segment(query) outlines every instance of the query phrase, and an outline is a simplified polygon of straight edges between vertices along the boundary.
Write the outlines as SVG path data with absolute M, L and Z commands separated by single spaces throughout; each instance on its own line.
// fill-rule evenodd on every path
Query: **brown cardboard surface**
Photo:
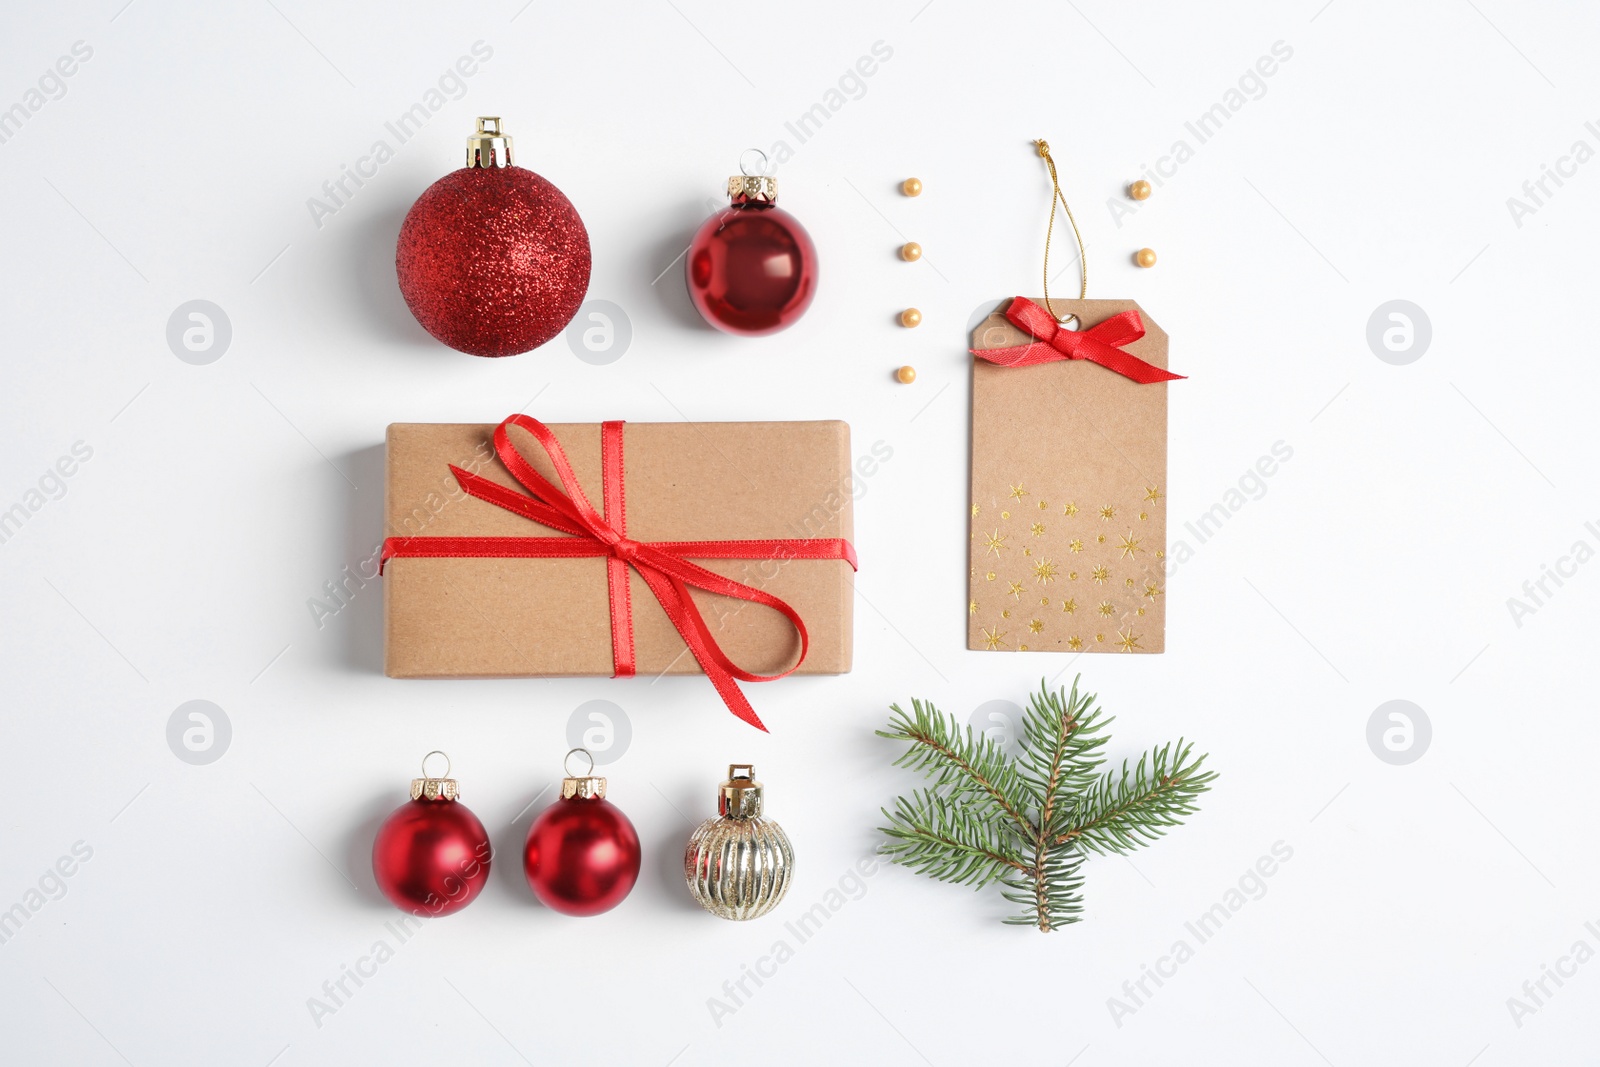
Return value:
M 385 673 L 392 677 L 611 675 L 613 665 L 604 559 L 454 559 L 398 558 L 388 561 L 384 574 Z M 640 541 L 853 536 L 848 424 L 838 421 L 747 423 L 627 423 L 623 432 L 627 536 Z M 390 424 L 386 444 L 386 534 L 390 536 L 562 536 L 554 531 L 460 492 L 446 466 L 452 463 L 524 492 L 493 454 L 493 425 Z M 806 622 L 811 648 L 798 673 L 845 673 L 851 669 L 853 584 L 849 564 L 841 560 L 697 560 L 702 566 L 788 601 Z M 723 651 L 738 665 L 757 674 L 775 673 L 792 665 L 800 649 L 789 621 L 767 607 L 691 591 Z M 630 568 L 638 674 L 693 674 L 701 670 L 645 582 Z M 601 508 L 600 427 L 596 424 L 552 424 L 590 503 Z M 515 426 L 509 431 L 522 453 L 545 478 L 558 481 L 548 458 L 531 436 Z
M 1167 383 L 1139 384 L 1087 360 L 1054 362 L 1031 367 L 1003 368 L 974 358 L 973 389 L 969 650 L 1019 651 L 1156 652 L 1164 651 L 1166 514 Z M 1087 329 L 1124 310 L 1139 310 L 1147 334 L 1125 350 L 1156 366 L 1167 368 L 1168 337 L 1133 300 L 1052 300 L 1057 312 L 1078 314 Z M 972 348 L 983 349 L 1025 344 L 1031 339 L 1006 320 L 1003 305 L 973 332 Z

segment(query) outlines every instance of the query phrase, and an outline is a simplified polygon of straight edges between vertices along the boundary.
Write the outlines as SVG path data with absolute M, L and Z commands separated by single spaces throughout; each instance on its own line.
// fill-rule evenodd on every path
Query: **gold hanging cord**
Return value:
M 1056 165 L 1051 156 L 1048 143 L 1042 138 L 1035 142 L 1039 156 L 1045 161 L 1052 181 L 1053 193 L 1044 260 L 1043 277 L 1044 296 L 1046 308 L 1053 317 L 1064 326 L 1077 321 L 1078 317 L 1070 313 L 1064 317 L 1056 313 L 1050 301 L 1049 290 L 1049 257 L 1058 200 L 1070 225 L 1078 247 L 1081 281 L 1079 300 L 1084 300 L 1087 292 L 1087 262 L 1082 238 L 1070 208 L 1065 199 L 1060 186 Z

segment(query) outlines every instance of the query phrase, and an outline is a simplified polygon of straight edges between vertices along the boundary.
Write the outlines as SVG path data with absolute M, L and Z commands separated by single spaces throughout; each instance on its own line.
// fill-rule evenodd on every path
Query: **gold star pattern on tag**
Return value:
M 1046 631 L 1047 614 L 1034 618 L 1022 613 L 1020 605 L 1031 581 L 1042 612 L 1059 603 L 1060 613 L 1075 616 L 1080 606 L 1077 597 L 1051 598 L 1046 587 L 1055 581 L 1077 582 L 1080 574 L 1100 587 L 1083 605 L 1089 615 L 1104 625 L 1126 624 L 1146 614 L 1146 607 L 1163 595 L 1157 561 L 1166 558 L 1157 531 L 1137 525 L 1161 516 L 1152 510 L 1166 507 L 1159 485 L 1131 486 L 1132 492 L 1120 497 L 1107 493 L 1101 504 L 1082 507 L 1070 499 L 1063 503 L 1055 485 L 1043 485 L 1031 490 L 1021 481 L 1001 486 L 997 498 L 1025 508 L 1031 499 L 1034 509 L 1015 513 L 995 506 L 1001 524 L 990 518 L 987 532 L 976 524 L 985 508 L 972 503 L 971 543 L 980 560 L 988 559 L 994 570 L 973 567 L 974 589 L 968 605 L 974 633 L 973 647 L 989 650 L 1028 651 L 1030 644 L 1010 641 L 1003 627 L 1012 618 L 1037 650 L 1146 652 L 1142 636 L 1128 626 L 1111 631 L 1034 638 Z M 1093 534 L 1052 527 L 1046 514 L 1060 514 L 1064 523 L 1082 511 L 1101 520 Z M 1004 581 L 1004 593 L 1017 605 L 1014 610 L 983 599 L 978 590 L 980 573 L 990 582 Z M 1063 557 L 1084 556 L 1079 569 L 1069 569 L 1055 561 Z M 1152 625 L 1160 627 L 1161 609 L 1151 607 Z M 981 627 L 976 619 L 985 615 L 997 622 L 993 627 Z M 1020 526 L 1015 532 L 1003 532 L 1013 516 Z M 1120 535 L 1112 524 L 1125 524 Z M 1008 557 L 1007 549 L 1020 550 Z

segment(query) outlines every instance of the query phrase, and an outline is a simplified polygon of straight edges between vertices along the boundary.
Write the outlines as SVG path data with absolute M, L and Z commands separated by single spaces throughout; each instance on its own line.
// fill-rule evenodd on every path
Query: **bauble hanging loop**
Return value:
M 631 892 L 640 871 L 641 852 L 637 833 L 627 816 L 605 799 L 606 778 L 593 775 L 594 762 L 587 750 L 578 747 L 567 752 L 567 762 L 578 753 L 589 759 L 588 773 L 574 777 L 569 768 L 561 786 L 560 798 L 535 819 L 528 832 L 523 855 L 525 876 L 537 899 L 555 911 L 574 916 L 596 915 L 615 907 Z
M 695 235 L 686 257 L 686 277 L 691 300 L 707 323 L 724 332 L 747 336 L 767 335 L 789 327 L 803 315 L 816 295 L 817 254 L 809 234 L 796 218 L 777 206 L 777 179 L 769 175 L 743 173 L 728 178 L 729 207 L 708 218 Z
M 380 890 L 397 908 L 425 918 L 455 913 L 475 899 L 487 883 L 493 850 L 481 821 L 458 799 L 459 785 L 450 775 L 449 758 L 437 749 L 423 758 L 423 776 L 411 780 L 410 801 L 396 809 L 380 827 L 373 845 L 373 873 Z M 430 776 L 426 766 L 430 756 L 444 756 L 446 766 L 442 776 Z
M 575 315 L 587 291 L 591 269 L 591 252 L 587 230 L 569 199 L 544 177 L 513 165 L 513 145 L 498 117 L 479 117 L 476 132 L 467 139 L 467 165 L 432 184 L 411 208 L 400 230 L 395 264 L 402 296 L 418 322 L 439 341 L 464 353 L 490 357 L 513 355 L 536 348 L 559 334 Z
M 737 922 L 766 915 L 781 902 L 789 889 L 794 863 L 793 849 L 785 832 L 777 823 L 764 817 L 764 791 L 750 764 L 733 764 L 718 791 L 718 817 L 705 820 L 693 833 L 685 849 L 684 872 L 690 893 L 699 904 L 714 915 Z

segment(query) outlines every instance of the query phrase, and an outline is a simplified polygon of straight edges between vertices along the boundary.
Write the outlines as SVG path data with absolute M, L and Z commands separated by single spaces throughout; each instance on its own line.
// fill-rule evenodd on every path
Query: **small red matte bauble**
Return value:
M 749 336 L 772 334 L 788 327 L 801 317 L 814 299 L 817 281 L 817 254 L 809 234 L 796 218 L 776 206 L 776 179 L 766 176 L 735 176 L 729 179 L 730 207 L 709 218 L 695 234 L 686 258 L 687 283 L 692 302 L 709 324 L 724 332 Z
M 539 815 L 530 827 L 524 851 L 524 868 L 528 884 L 540 901 L 552 910 L 574 916 L 591 916 L 611 910 L 629 894 L 637 879 L 642 859 L 637 833 L 626 815 L 604 798 L 605 779 L 597 777 L 567 778 L 563 780 L 562 797 Z
M 395 810 L 380 827 L 373 848 L 373 872 L 379 888 L 396 907 L 422 917 L 447 915 L 459 910 L 476 898 L 488 881 L 492 848 L 484 826 L 468 808 L 457 800 L 457 783 L 454 779 L 423 777 L 412 780 L 412 800 Z
M 547 342 L 566 328 L 584 300 L 592 269 L 588 233 L 574 206 L 558 188 L 536 173 L 511 165 L 511 138 L 503 135 L 498 118 L 479 118 L 477 134 L 468 138 L 468 165 L 435 182 L 415 202 L 402 225 L 395 257 L 401 294 L 418 322 L 434 337 L 455 350 L 494 358 L 526 352 Z

